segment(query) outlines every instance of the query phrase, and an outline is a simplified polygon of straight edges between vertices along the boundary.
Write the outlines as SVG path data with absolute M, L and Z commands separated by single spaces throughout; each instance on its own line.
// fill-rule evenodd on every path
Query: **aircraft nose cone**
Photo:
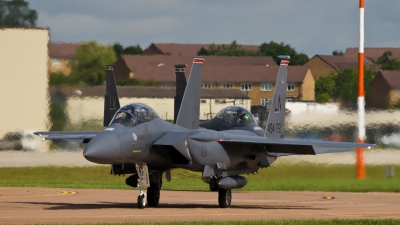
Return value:
M 95 137 L 88 143 L 83 152 L 83 156 L 89 161 L 96 163 L 103 164 L 110 164 L 114 162 L 119 156 L 120 150 L 120 144 L 119 140 L 115 134 L 109 131 L 103 131 Z

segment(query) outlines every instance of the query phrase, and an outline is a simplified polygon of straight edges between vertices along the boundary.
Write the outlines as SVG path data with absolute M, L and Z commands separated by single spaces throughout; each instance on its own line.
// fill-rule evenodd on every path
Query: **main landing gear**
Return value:
M 232 190 L 228 189 L 219 188 L 218 193 L 218 199 L 219 207 L 222 208 L 226 208 L 230 206 L 231 204 L 232 194 L 231 196 L 231 191 Z

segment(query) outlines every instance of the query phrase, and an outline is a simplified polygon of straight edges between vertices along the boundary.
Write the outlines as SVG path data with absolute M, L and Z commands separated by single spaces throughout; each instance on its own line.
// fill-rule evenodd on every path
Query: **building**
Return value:
M 117 80 L 122 80 L 133 79 L 131 78 L 146 80 L 150 79 L 149 76 L 156 76 L 154 80 L 161 82 L 175 82 L 175 78 L 174 73 L 169 72 L 174 69 L 174 65 L 179 63 L 184 64 L 191 65 L 193 60 L 191 57 L 162 55 L 122 55 L 115 64 L 115 76 Z M 207 65 L 211 65 L 225 67 L 238 65 L 243 66 L 263 66 L 265 67 L 277 65 L 272 57 L 240 57 L 218 56 L 204 56 L 206 66 Z
M 271 57 L 234 57 L 212 56 L 204 56 L 205 61 L 203 68 L 202 87 L 205 89 L 238 89 L 246 93 L 252 100 L 252 105 L 268 105 L 271 100 L 275 86 L 276 79 L 279 67 Z M 187 64 L 190 68 L 193 59 L 189 57 L 157 55 L 146 56 L 134 55 L 123 55 L 117 62 L 114 68 L 116 79 L 122 80 L 132 78 L 142 80 L 153 80 L 160 83 L 166 87 L 174 87 L 175 83 L 174 64 L 181 63 Z M 288 83 L 289 83 L 287 96 L 293 100 L 306 101 L 314 101 L 314 91 L 315 81 L 310 69 L 305 66 L 290 66 L 288 70 Z M 186 78 L 191 70 L 186 68 Z
M 375 61 L 385 53 L 385 52 L 390 51 L 392 54 L 393 55 L 389 58 L 393 58 L 399 61 L 400 61 L 400 48 L 382 47 L 384 48 L 375 48 L 367 47 L 369 48 L 364 48 L 364 54 L 366 58 L 372 59 Z M 347 48 L 344 54 L 345 57 L 358 57 L 359 49 L 360 48 Z
M 337 70 L 352 69 L 358 69 L 358 56 L 346 57 L 342 56 L 322 55 L 316 55 L 310 59 L 305 65 L 309 67 L 311 70 L 315 80 L 316 80 L 320 77 L 328 76 L 329 74 L 333 73 Z M 373 63 L 367 59 L 365 59 L 364 64 L 367 68 L 371 66 L 374 67 Z
M 189 57 L 196 56 L 199 50 L 203 47 L 208 50 L 211 44 L 192 44 L 170 43 L 151 43 L 149 47 L 144 50 L 144 54 L 149 55 L 163 55 L 184 56 Z M 259 49 L 259 45 L 240 45 L 243 49 L 248 50 L 256 51 Z M 217 46 L 221 46 L 224 44 L 215 44 L 216 48 Z M 231 44 L 226 44 L 224 45 L 228 46 Z
M 94 87 L 80 88 L 80 89 L 69 87 L 61 90 L 67 99 L 67 110 L 70 122 L 73 124 L 81 124 L 87 121 L 98 121 L 98 126 L 102 126 L 103 111 L 104 103 L 105 86 L 96 86 Z M 174 116 L 174 106 L 175 88 L 146 87 L 134 86 L 124 87 L 117 87 L 120 99 L 121 106 L 131 103 L 137 102 L 145 104 L 153 108 L 163 120 L 173 120 Z M 200 120 L 206 120 L 212 118 L 222 109 L 228 106 L 234 105 L 238 105 L 250 110 L 251 102 L 250 98 L 244 93 L 235 89 L 230 90 L 214 89 L 203 89 L 201 93 L 200 114 Z
M 50 42 L 48 46 L 49 52 L 49 64 L 48 62 L 49 73 L 57 73 L 59 72 L 65 74 L 63 75 L 68 75 L 71 71 L 70 64 L 69 66 L 70 61 L 74 59 L 76 50 L 80 44 L 76 43 L 62 43 Z
M 0 31 L 0 60 L 2 67 L 2 72 L 0 75 L 0 92 L 2 108 L 0 119 L 0 140 L 7 134 L 14 132 L 22 133 L 23 137 L 35 131 L 47 130 L 50 123 L 48 115 L 49 115 L 48 76 L 47 77 L 49 29 L 33 28 L 2 28 Z M 39 139 L 32 139 L 32 148 L 40 150 L 47 150 L 47 144 Z
M 399 103 L 400 99 L 400 71 L 380 71 L 374 78 L 370 86 L 370 92 L 371 94 L 367 103 L 369 107 L 386 109 L 394 105 Z

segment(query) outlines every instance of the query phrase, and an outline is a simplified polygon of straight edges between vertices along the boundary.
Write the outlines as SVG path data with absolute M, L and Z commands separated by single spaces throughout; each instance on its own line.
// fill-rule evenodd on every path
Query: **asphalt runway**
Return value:
M 162 191 L 159 207 L 155 208 L 138 209 L 135 204 L 139 190 L 58 189 L 44 188 L 5 188 L 0 188 L 0 223 L 73 223 L 96 222 L 128 222 L 159 221 L 232 220 L 266 220 L 271 219 L 275 220 L 292 219 L 331 219 L 335 218 L 344 219 L 369 219 L 400 218 L 400 193 L 362 193 L 322 192 L 255 192 L 233 191 L 233 198 L 231 208 L 222 209 L 218 207 L 216 192 L 171 191 Z

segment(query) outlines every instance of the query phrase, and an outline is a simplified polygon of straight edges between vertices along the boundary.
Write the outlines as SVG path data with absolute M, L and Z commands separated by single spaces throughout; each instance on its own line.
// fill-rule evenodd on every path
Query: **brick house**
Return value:
M 79 45 L 80 44 L 74 43 L 61 43 L 51 42 L 48 44 L 49 52 L 49 60 L 48 67 L 49 73 L 58 72 L 60 72 L 68 76 L 71 71 L 69 64 L 70 60 L 74 59 L 75 55 L 75 52 Z
M 370 86 L 370 91 L 371 95 L 368 102 L 368 106 L 376 108 L 381 108 L 385 109 L 394 105 L 398 103 L 400 99 L 400 71 L 385 71 L 381 70 L 374 78 Z
M 196 56 L 198 51 L 203 47 L 207 49 L 209 49 L 210 44 L 191 44 L 171 43 L 151 43 L 149 47 L 144 50 L 144 54 L 149 55 L 163 55 L 184 56 L 190 57 L 192 56 Z M 259 45 L 240 45 L 243 49 L 256 51 L 259 49 Z M 220 46 L 223 44 L 215 44 L 215 46 Z M 231 44 L 226 44 L 224 45 L 228 46 Z
M 275 86 L 276 79 L 279 67 L 271 57 L 236 57 L 206 56 L 203 69 L 202 86 L 205 89 L 239 89 L 246 93 L 252 100 L 252 105 L 268 105 L 271 100 Z M 175 83 L 174 64 L 181 63 L 187 64 L 186 75 L 188 78 L 190 72 L 190 68 L 192 59 L 188 57 L 156 55 L 147 56 L 131 55 L 123 55 L 117 62 L 114 71 L 117 79 L 126 79 L 133 78 L 141 80 L 153 80 L 161 83 L 166 87 L 174 87 Z M 311 70 L 306 66 L 290 66 L 288 70 L 288 88 L 287 97 L 294 100 L 307 101 L 315 101 L 314 90 L 315 82 Z
M 305 65 L 306 66 L 310 67 L 311 70 L 315 80 L 316 80 L 320 77 L 326 76 L 330 74 L 335 72 L 336 70 L 353 69 L 358 69 L 358 57 L 346 57 L 342 56 L 322 55 L 316 55 L 310 59 Z M 365 67 L 375 66 L 372 62 L 365 58 L 364 63 Z

